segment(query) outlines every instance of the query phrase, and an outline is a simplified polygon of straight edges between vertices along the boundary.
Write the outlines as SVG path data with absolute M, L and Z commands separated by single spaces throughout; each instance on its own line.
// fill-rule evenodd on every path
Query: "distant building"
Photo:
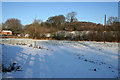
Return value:
M 8 30 L 2 30 L 2 35 L 12 35 L 12 31 Z
M 29 34 L 25 34 L 24 38 L 25 37 L 27 38 L 31 36 Z
M 48 38 L 52 35 L 49 33 L 45 35 L 47 36 L 46 37 Z
M 18 37 L 21 37 L 21 34 L 17 34 Z

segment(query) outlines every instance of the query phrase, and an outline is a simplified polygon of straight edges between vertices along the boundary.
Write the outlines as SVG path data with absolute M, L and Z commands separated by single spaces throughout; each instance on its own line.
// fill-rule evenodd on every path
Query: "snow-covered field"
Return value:
M 12 62 L 18 63 L 21 67 L 22 71 L 14 71 L 10 72 L 2 73 L 2 77 L 5 78 L 114 78 L 118 77 L 118 43 L 108 43 L 108 42 L 104 44 L 103 42 L 94 42 L 74 41 L 54 41 L 50 40 L 46 41 L 38 40 L 37 43 L 38 46 L 43 47 L 39 49 L 37 48 L 29 47 L 26 45 L 16 45 L 8 44 L 2 45 L 2 58 L 4 66 L 8 67 L 10 63 L 14 63 Z

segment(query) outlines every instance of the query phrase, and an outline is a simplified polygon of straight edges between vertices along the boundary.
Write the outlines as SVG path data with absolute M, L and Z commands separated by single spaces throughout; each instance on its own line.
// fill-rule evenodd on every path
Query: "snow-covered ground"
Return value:
M 108 43 L 108 42 L 104 44 L 103 42 L 94 42 L 74 41 L 54 41 L 50 40 L 46 41 L 38 40 L 37 43 L 38 47 L 39 46 L 43 48 L 37 49 L 38 48 L 29 47 L 26 45 L 14 45 L 8 44 L 2 45 L 2 59 L 4 66 L 8 67 L 10 63 L 14 63 L 13 62 L 17 63 L 22 66 L 21 67 L 22 71 L 15 71 L 4 73 L 2 75 L 3 78 L 114 78 L 118 77 L 118 43 Z

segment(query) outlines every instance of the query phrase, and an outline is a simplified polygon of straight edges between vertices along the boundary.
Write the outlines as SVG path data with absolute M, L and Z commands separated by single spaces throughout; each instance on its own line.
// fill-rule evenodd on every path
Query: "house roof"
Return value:
M 1 30 L 4 32 L 11 32 L 13 31 L 7 30 Z

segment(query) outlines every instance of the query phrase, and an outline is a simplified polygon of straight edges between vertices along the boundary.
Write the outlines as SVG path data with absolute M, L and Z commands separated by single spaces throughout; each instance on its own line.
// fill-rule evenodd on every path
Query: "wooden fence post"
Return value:
M 10 44 L 12 44 L 12 40 L 10 38 Z
M 34 39 L 34 48 L 36 48 L 36 41 Z

